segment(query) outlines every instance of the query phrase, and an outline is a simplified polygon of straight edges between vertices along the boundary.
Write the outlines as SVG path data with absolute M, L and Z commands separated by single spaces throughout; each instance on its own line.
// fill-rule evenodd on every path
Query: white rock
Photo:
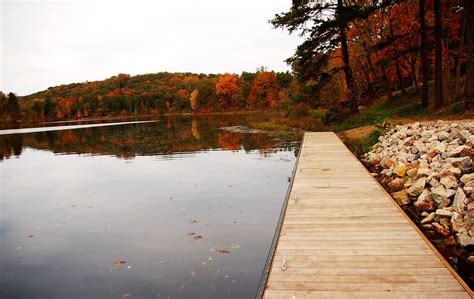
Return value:
M 439 144 L 434 148 L 438 151 L 437 152 L 441 153 L 445 153 L 446 151 L 446 145 L 445 143 L 441 143 Z
M 450 136 L 448 132 L 443 131 L 439 133 L 438 136 L 438 140 L 442 141 L 448 139 Z
M 449 157 L 452 157 L 461 153 L 466 147 L 464 146 L 459 146 L 449 151 L 447 154 Z
M 464 194 L 463 189 L 459 188 L 457 188 L 454 198 L 453 203 L 453 207 L 456 212 L 463 214 L 464 212 L 464 206 L 465 208 L 464 200 L 466 197 L 465 192 Z
M 466 184 L 471 181 L 474 181 L 474 173 L 469 173 L 471 174 L 466 174 L 461 177 L 460 181 L 465 184 Z
M 451 217 L 453 214 L 454 213 L 444 209 L 437 209 L 436 212 L 436 214 L 440 216 L 444 216 Z
M 420 178 L 407 190 L 408 194 L 412 196 L 417 196 L 421 195 L 426 184 L 426 182 L 425 178 Z
M 458 183 L 457 182 L 456 178 L 452 176 L 445 176 L 441 178 L 440 183 L 441 184 L 447 188 L 452 188 L 456 187 Z

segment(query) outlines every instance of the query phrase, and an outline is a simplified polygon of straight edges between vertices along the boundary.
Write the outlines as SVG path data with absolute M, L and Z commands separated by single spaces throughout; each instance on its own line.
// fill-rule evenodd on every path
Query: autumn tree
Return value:
M 434 30 L 435 30 L 435 83 L 435 109 L 439 108 L 444 105 L 443 94 L 443 59 L 442 36 L 441 0 L 434 0 L 434 6 L 435 26 Z
M 429 70 L 428 59 L 428 49 L 426 27 L 426 13 L 425 7 L 426 5 L 425 0 L 419 0 L 419 19 L 420 27 L 419 25 L 420 39 L 420 54 L 422 77 L 422 86 L 421 99 L 421 103 L 424 108 L 428 107 L 429 102 L 428 97 L 428 74 Z
M 131 78 L 129 74 L 121 73 L 119 74 L 118 74 L 116 79 L 119 88 L 124 89 L 130 80 Z
M 7 97 L 4 93 L 0 91 L 0 117 L 4 117 L 3 116 L 6 112 L 6 107 L 8 98 Z
M 196 111 L 198 106 L 198 99 L 199 91 L 196 89 L 194 89 L 192 93 L 190 95 L 190 107 L 192 111 Z
M 359 17 L 366 17 L 369 11 L 357 3 L 348 3 L 341 0 L 323 1 L 294 0 L 291 8 L 288 12 L 276 15 L 271 21 L 274 26 L 278 28 L 286 28 L 291 33 L 298 31 L 301 35 L 305 37 L 305 41 L 297 48 L 295 55 L 288 60 L 288 62 L 297 62 L 303 66 L 309 63 L 322 66 L 327 58 L 328 53 L 335 50 L 340 46 L 341 48 L 346 87 L 352 113 L 358 113 L 358 106 L 351 64 L 350 63 L 349 49 L 346 31 L 351 21 Z
M 233 75 L 229 74 L 225 74 L 220 76 L 219 80 L 216 84 L 216 94 L 219 98 L 219 103 L 221 108 L 226 109 L 233 108 L 236 104 L 236 95 L 238 91 L 239 87 L 237 83 L 239 79 Z
M 255 79 L 251 85 L 249 95 L 249 106 L 260 108 L 265 107 L 274 107 L 278 103 L 279 97 L 278 98 L 279 88 L 277 78 L 273 72 L 258 72 Z
M 35 113 L 37 120 L 43 120 L 43 119 L 45 115 L 45 110 L 46 102 L 44 99 L 36 98 L 32 100 L 31 110 Z
M 21 119 L 21 112 L 17 97 L 14 93 L 10 92 L 8 95 L 8 97 L 5 109 L 6 113 L 9 117 L 11 121 L 16 121 Z
M 467 69 L 466 79 L 465 94 L 465 106 L 466 110 L 473 109 L 474 107 L 474 0 L 467 0 L 466 2 L 465 13 L 467 18 L 466 31 L 466 35 Z

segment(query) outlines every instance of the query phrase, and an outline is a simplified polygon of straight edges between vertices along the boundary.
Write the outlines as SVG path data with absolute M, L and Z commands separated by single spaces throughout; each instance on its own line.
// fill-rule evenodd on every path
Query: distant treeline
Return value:
M 262 67 L 256 73 L 244 72 L 240 75 L 232 74 L 223 74 L 161 73 L 132 76 L 125 74 L 121 74 L 102 81 L 79 83 L 58 86 L 17 99 L 15 95 L 11 93 L 7 96 L 1 92 L 2 109 L 0 116 L 1 121 L 32 120 L 41 121 L 116 116 L 160 114 L 174 112 L 178 113 L 187 112 L 197 113 L 206 112 L 218 112 L 242 110 L 248 109 L 255 110 L 285 107 L 294 103 L 317 103 L 314 91 L 314 86 L 309 83 L 301 83 L 289 72 L 271 72 Z

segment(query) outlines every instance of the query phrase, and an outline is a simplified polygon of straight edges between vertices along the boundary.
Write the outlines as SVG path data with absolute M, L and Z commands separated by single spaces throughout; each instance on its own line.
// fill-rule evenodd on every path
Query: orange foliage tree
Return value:
M 277 78 L 273 72 L 258 72 L 255 79 L 252 83 L 250 87 L 248 102 L 251 107 L 259 108 L 267 106 L 268 107 L 275 107 L 279 100 L 279 88 Z
M 229 74 L 225 74 L 220 76 L 219 80 L 216 84 L 216 94 L 218 97 L 220 109 L 228 109 L 236 105 L 237 95 L 239 88 L 238 83 L 237 85 L 238 80 L 236 76 Z

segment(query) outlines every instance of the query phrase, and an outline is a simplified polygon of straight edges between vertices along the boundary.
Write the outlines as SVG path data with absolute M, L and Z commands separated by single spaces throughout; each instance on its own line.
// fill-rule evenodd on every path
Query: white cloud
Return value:
M 288 70 L 285 59 L 291 56 L 299 41 L 298 37 L 274 29 L 267 21 L 276 14 L 289 8 L 291 2 L 286 0 L 247 0 L 231 1 L 227 0 L 137 1 L 63 1 L 59 2 L 43 1 L 1 1 L 1 51 L 0 90 L 18 92 L 21 96 L 59 84 L 103 79 L 121 72 L 136 74 L 162 71 L 212 73 L 252 71 L 263 64 L 273 70 Z

